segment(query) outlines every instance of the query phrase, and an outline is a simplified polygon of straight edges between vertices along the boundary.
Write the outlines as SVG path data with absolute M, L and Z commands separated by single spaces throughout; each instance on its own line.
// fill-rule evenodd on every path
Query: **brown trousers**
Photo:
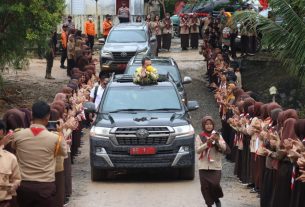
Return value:
M 53 182 L 42 182 L 26 181 L 22 181 L 21 184 L 17 190 L 17 195 L 18 203 L 19 207 L 54 207 L 55 205 L 55 198 L 56 190 L 55 183 Z
M 13 207 L 12 202 L 11 204 L 11 200 L 6 200 L 4 201 L 0 201 L 0 207 Z
M 64 203 L 65 193 L 65 175 L 64 171 L 60 171 L 62 172 L 56 172 L 55 175 L 56 194 L 55 201 L 55 206 L 53 207 L 63 207 Z
M 221 175 L 221 171 L 219 170 L 199 170 L 199 175 L 201 187 L 201 191 L 206 203 L 208 206 L 212 206 L 215 202 L 219 201 L 219 198 L 223 197 L 223 193 L 222 189 L 220 185 Z

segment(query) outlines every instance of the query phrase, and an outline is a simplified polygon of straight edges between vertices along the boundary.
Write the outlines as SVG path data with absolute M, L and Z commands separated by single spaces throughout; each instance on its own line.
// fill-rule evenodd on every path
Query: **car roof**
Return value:
M 142 86 L 133 82 L 133 75 L 123 74 L 121 75 L 114 75 L 109 83 L 109 86 L 112 87 L 122 87 L 129 86 L 142 87 L 146 87 L 144 86 Z M 170 86 L 174 87 L 174 83 L 171 81 L 173 80 L 171 76 L 169 74 L 167 75 L 159 75 L 159 78 L 157 84 L 147 85 L 146 86 Z
M 175 66 L 175 62 L 173 58 L 167 57 L 152 57 L 150 58 L 153 64 L 158 65 L 158 64 L 163 65 Z M 135 56 L 131 59 L 130 63 L 130 66 L 135 65 L 140 65 L 142 60 L 143 56 L 139 55 L 141 56 L 137 55 L 139 56 Z
M 174 87 L 172 83 L 168 81 L 162 82 L 158 82 L 157 84 L 147 85 L 141 86 L 143 85 L 136 84 L 132 82 L 117 82 L 115 81 L 110 84 L 109 83 L 109 87 L 123 87 L 123 88 L 127 86 L 142 87 L 152 87 L 150 86 L 157 87 Z
M 143 30 L 147 27 L 146 24 L 142 23 L 121 23 L 119 24 L 114 27 L 113 26 L 113 30 Z

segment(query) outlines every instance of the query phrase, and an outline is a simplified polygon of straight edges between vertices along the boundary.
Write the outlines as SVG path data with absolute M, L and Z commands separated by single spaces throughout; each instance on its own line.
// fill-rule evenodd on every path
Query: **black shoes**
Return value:
M 60 68 L 62 69 L 66 69 L 67 67 L 63 65 L 61 65 Z

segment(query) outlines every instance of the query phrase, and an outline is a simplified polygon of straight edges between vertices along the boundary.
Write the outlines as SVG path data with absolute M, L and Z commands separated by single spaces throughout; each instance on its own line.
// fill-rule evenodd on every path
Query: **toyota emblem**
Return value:
M 145 129 L 139 129 L 138 131 L 137 129 L 136 136 L 139 138 L 144 139 L 148 137 L 149 136 L 149 132 Z
M 126 57 L 127 55 L 127 53 L 126 52 L 122 52 L 121 55 L 121 57 Z

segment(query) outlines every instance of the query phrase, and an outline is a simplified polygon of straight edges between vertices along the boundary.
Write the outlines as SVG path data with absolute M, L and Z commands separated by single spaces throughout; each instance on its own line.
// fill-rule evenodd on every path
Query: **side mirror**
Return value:
M 187 104 L 188 111 L 193 111 L 198 109 L 199 107 L 199 105 L 197 101 L 188 101 Z
M 85 112 L 90 113 L 96 113 L 97 112 L 95 106 L 96 105 L 92 102 L 86 102 L 83 104 L 84 110 Z
M 150 38 L 150 42 L 156 42 L 157 40 L 155 36 L 153 36 Z
M 98 42 L 101 44 L 105 44 L 105 39 L 104 38 L 100 38 L 99 40 L 98 38 Z
M 185 77 L 184 78 L 182 84 L 190 84 L 192 82 L 192 78 L 188 76 L 187 76 Z

